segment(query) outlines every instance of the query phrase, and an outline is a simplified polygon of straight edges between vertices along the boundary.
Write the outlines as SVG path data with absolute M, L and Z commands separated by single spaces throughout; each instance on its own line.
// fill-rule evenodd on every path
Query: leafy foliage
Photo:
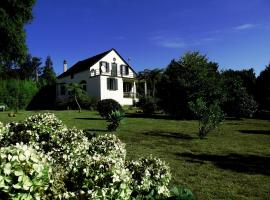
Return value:
M 202 96 L 208 102 L 206 103 L 216 101 L 221 99 L 221 92 L 219 82 L 218 64 L 212 62 L 207 59 L 205 55 L 202 55 L 198 52 L 185 53 L 179 60 L 173 60 L 165 70 L 162 76 L 161 80 L 158 85 L 158 96 L 160 100 L 160 105 L 163 110 L 168 113 L 172 115 L 188 118 L 192 116 L 192 114 L 189 107 L 188 102 L 193 101 Z
M 142 109 L 143 113 L 148 114 L 153 114 L 157 109 L 157 104 L 155 99 L 151 97 L 142 97 L 139 99 L 138 106 Z
M 8 105 L 9 108 L 16 109 L 25 109 L 28 105 L 32 99 L 35 94 L 37 93 L 38 89 L 36 85 L 33 81 L 27 80 L 20 80 L 11 79 L 7 80 L 0 80 L 0 102 L 2 102 L 7 105 Z
M 192 192 L 188 189 L 181 187 L 176 187 L 176 186 L 171 189 L 171 194 L 170 198 L 167 199 L 172 200 L 196 200 L 196 199 Z
M 238 76 L 232 75 L 230 70 L 222 73 L 222 86 L 225 99 L 224 100 L 221 105 L 224 112 L 229 116 L 238 117 L 236 118 L 245 117 L 252 117 L 252 115 L 256 112 L 257 108 L 257 104 L 252 96 L 248 94 L 246 89 L 243 85 L 243 82 Z
M 21 123 L 12 123 L 4 125 L 0 122 L 0 150 L 4 151 L 9 148 L 13 149 L 14 144 L 22 143 L 24 149 L 28 149 L 34 147 L 35 151 L 33 154 L 41 157 L 46 153 L 46 163 L 37 159 L 33 166 L 40 170 L 44 168 L 38 167 L 40 165 L 47 169 L 45 174 L 39 173 L 40 180 L 38 189 L 41 198 L 46 197 L 54 199 L 130 199 L 132 194 L 144 199 L 154 195 L 158 199 L 163 198 L 164 195 L 168 195 L 168 191 L 167 186 L 170 180 L 169 168 L 166 164 L 158 159 L 140 159 L 138 162 L 145 168 L 140 171 L 130 172 L 132 163 L 137 166 L 136 161 L 132 161 L 126 166 L 126 153 L 125 146 L 116 136 L 111 134 L 88 138 L 83 131 L 74 128 L 69 129 L 59 120 L 52 114 L 46 113 L 29 117 Z M 6 194 L 6 187 L 3 186 L 0 190 L 0 194 Z M 146 193 L 133 191 L 141 187 Z M 21 154 L 18 150 L 14 151 L 19 155 L 15 158 L 20 160 Z M 32 195 L 31 188 L 27 195 Z M 134 172 L 141 176 L 133 176 Z M 10 163 L 9 157 L 5 164 Z M 21 187 L 28 187 L 28 182 L 26 185 Z M 9 153 L 3 153 L 7 156 Z M 2 183 L 0 178 L 0 187 Z M 147 174 L 139 174 L 145 172 Z M 14 187 L 13 184 L 9 187 Z M 36 193 L 33 194 L 35 198 Z
M 197 117 L 199 122 L 199 136 L 201 139 L 205 137 L 209 132 L 216 128 L 223 119 L 224 117 L 223 113 L 218 105 L 219 104 L 214 103 L 216 104 L 207 105 L 205 101 L 204 102 L 202 98 L 199 98 L 195 101 L 197 102 L 190 102 L 189 104 L 190 108 L 194 113 Z
M 32 9 L 35 3 L 35 0 L 28 0 L 22 1 L 17 0 L 13 1 L 2 1 L 0 8 L 0 39 L 1 37 L 0 44 L 0 76 L 4 77 L 9 70 L 11 70 L 14 65 L 22 62 L 25 58 L 27 53 L 26 40 L 26 36 L 24 28 L 24 25 L 30 22 L 33 17 L 32 13 Z
M 110 131 L 111 132 L 116 130 L 119 126 L 121 121 L 124 117 L 124 116 L 123 112 L 116 110 L 117 111 L 112 111 L 111 114 L 110 113 L 107 120 L 110 124 L 109 123 L 107 127 L 108 131 Z
M 260 105 L 260 107 L 261 109 L 270 110 L 270 63 L 260 74 L 257 78 L 256 83 L 256 98 Z
M 150 157 L 148 158 L 141 158 L 137 161 L 133 161 L 127 162 L 127 167 L 131 173 L 133 181 L 132 182 L 132 187 L 133 193 L 131 194 L 134 198 L 139 199 L 164 199 L 170 195 L 169 191 L 168 186 L 171 176 L 169 168 L 166 163 L 157 158 Z
M 116 101 L 112 99 L 106 99 L 99 101 L 97 105 L 97 111 L 99 112 L 100 116 L 106 119 L 108 119 L 110 114 L 111 114 L 113 110 L 114 111 L 119 110 L 117 111 L 123 112 L 123 110 L 120 104 Z
M 46 199 L 47 193 L 49 189 L 49 185 L 51 180 L 52 172 L 51 168 L 45 155 L 41 153 L 36 151 L 33 147 L 21 144 L 17 144 L 13 146 L 4 147 L 0 149 L 0 192 L 1 198 L 8 199 Z

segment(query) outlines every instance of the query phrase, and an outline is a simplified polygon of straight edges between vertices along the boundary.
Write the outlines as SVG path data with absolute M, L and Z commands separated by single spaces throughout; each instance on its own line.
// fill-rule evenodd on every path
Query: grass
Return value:
M 170 165 L 172 173 L 172 184 L 180 185 L 191 189 L 196 196 L 201 200 L 214 199 L 270 199 L 270 120 L 247 119 L 241 120 L 227 120 L 221 125 L 219 129 L 210 134 L 206 139 L 202 140 L 198 139 L 197 132 L 197 121 L 184 121 L 167 119 L 162 117 L 154 118 L 145 118 L 135 115 L 125 118 L 116 134 L 122 141 L 126 143 L 128 158 L 132 159 L 151 154 L 164 160 Z M 75 127 L 102 134 L 106 132 L 106 121 L 100 118 L 98 114 L 94 112 L 84 111 L 81 114 L 76 111 L 53 111 L 56 115 L 70 127 Z M 0 121 L 4 122 L 19 121 L 36 112 L 22 111 L 14 118 L 9 118 L 7 112 L 0 113 Z

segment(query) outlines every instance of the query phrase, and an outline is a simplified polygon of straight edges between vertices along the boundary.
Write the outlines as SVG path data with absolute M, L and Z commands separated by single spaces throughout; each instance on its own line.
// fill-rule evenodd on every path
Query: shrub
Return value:
M 148 114 L 152 114 L 157 110 L 157 106 L 156 102 L 153 98 L 149 97 L 142 97 L 139 102 L 138 105 L 143 111 L 143 113 Z
M 119 126 L 121 121 L 124 117 L 124 114 L 121 112 L 117 110 L 116 111 L 112 111 L 111 114 L 109 114 L 107 121 L 111 124 L 108 124 L 107 129 L 107 130 L 111 132 L 116 130 Z
M 108 119 L 108 118 L 112 111 L 116 111 L 117 110 L 121 112 L 124 112 L 120 104 L 116 101 L 112 99 L 105 99 L 100 101 L 99 101 L 97 105 L 97 109 L 99 113 L 101 116 L 102 117 Z
M 205 137 L 208 133 L 217 127 L 224 118 L 224 115 L 222 111 L 218 105 L 217 104 L 213 104 L 208 106 L 203 100 L 202 98 L 198 98 L 194 104 L 194 102 L 190 102 L 189 104 L 190 108 L 194 113 L 198 119 L 199 123 L 199 136 L 201 139 Z
M 46 199 L 46 197 L 51 179 L 51 169 L 46 158 L 42 153 L 38 152 L 32 147 L 21 144 L 18 144 L 15 146 L 4 147 L 0 149 L 0 194 L 1 198 L 8 199 L 10 198 L 15 199 Z
M 196 200 L 196 199 L 192 192 L 188 189 L 181 187 L 176 187 L 176 186 L 171 189 L 171 194 L 170 198 L 167 199 L 172 200 Z
M 29 117 L 22 123 L 11 123 L 4 125 L 0 122 L 0 196 L 6 198 L 21 197 L 22 199 L 39 197 L 42 199 L 115 199 L 148 198 L 156 198 L 156 199 L 168 197 L 169 191 L 167 187 L 171 177 L 168 166 L 163 162 L 155 158 L 143 158 L 138 161 L 130 161 L 126 166 L 126 151 L 125 146 L 115 135 L 111 134 L 102 135 L 95 137 L 86 137 L 84 132 L 75 128 L 69 129 L 59 120 L 52 114 L 46 113 Z M 24 173 L 20 179 L 15 178 L 20 175 L 17 171 L 18 169 Z M 30 188 L 29 182 L 34 186 Z M 24 185 L 20 184 L 23 180 Z
M 127 162 L 127 167 L 132 175 L 132 197 L 140 199 L 163 199 L 169 196 L 169 192 L 168 185 L 171 179 L 171 176 L 169 168 L 166 163 L 156 158 L 148 157 L 150 158 L 141 158 L 137 161 Z

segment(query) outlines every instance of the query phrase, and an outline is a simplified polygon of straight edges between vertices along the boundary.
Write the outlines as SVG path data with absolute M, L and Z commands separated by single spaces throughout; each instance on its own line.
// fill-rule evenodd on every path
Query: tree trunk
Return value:
M 79 112 L 81 112 L 81 108 L 79 102 L 78 103 L 76 95 L 74 95 L 75 99 L 75 101 L 79 109 Z

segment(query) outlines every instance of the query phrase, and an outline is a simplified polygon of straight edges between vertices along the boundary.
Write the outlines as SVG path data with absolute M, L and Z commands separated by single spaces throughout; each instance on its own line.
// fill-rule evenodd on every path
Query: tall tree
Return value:
M 52 60 L 50 56 L 47 56 L 45 63 L 45 67 L 44 65 L 41 77 L 45 83 L 46 84 L 51 85 L 55 83 L 56 79 L 56 75 L 53 68 L 53 64 Z
M 209 61 L 205 55 L 202 55 L 198 52 L 188 52 L 182 56 L 179 60 L 173 60 L 168 66 L 165 70 L 162 76 L 161 80 L 158 85 L 158 96 L 160 100 L 160 105 L 166 112 L 170 114 L 184 117 L 188 117 L 192 114 L 188 104 L 188 102 L 195 101 L 200 97 L 204 98 L 207 104 L 212 103 L 221 98 L 220 90 L 219 85 L 219 79 L 218 64 L 213 62 Z
M 259 103 L 261 109 L 269 110 L 270 112 L 270 63 L 260 74 L 257 78 L 256 83 L 256 98 Z
M 28 54 L 26 59 L 25 62 L 20 65 L 19 73 L 22 80 L 23 79 L 29 79 L 38 81 L 38 77 L 39 75 L 40 77 L 41 71 L 40 65 L 42 64 L 41 59 L 42 58 L 34 57 L 33 57 L 29 54 Z
M 139 72 L 139 79 L 143 79 L 147 84 L 147 88 L 148 92 L 147 92 L 151 97 L 155 98 L 156 96 L 156 88 L 159 81 L 160 81 L 163 70 L 164 69 L 159 69 L 158 68 L 151 70 L 147 69 L 143 70 L 145 71 Z
M 17 0 L 2 0 L 0 4 L 0 63 L 0 73 L 4 74 L 7 67 L 7 63 L 9 63 L 9 68 L 10 68 L 19 63 L 23 62 L 27 54 L 27 48 L 25 40 L 26 36 L 24 28 L 24 25 L 28 23 L 33 19 L 32 10 L 34 3 L 35 5 L 35 0 L 23 0 L 25 1 Z

